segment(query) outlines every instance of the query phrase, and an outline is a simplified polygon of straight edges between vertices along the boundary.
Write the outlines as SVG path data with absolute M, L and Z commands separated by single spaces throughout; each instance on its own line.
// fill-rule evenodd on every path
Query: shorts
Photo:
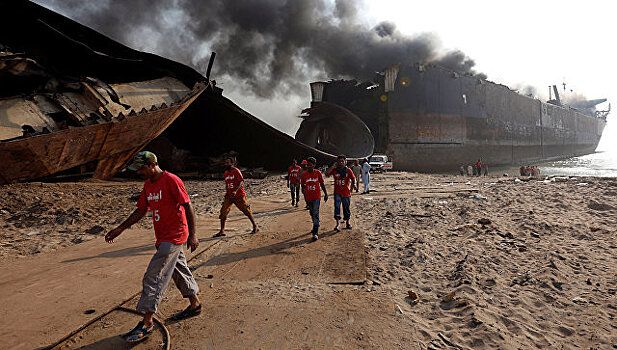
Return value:
M 226 196 L 222 204 L 220 212 L 219 219 L 225 220 L 231 209 L 232 205 L 235 204 L 238 209 L 246 215 L 252 214 L 250 206 L 246 200 L 246 196 L 230 198 Z

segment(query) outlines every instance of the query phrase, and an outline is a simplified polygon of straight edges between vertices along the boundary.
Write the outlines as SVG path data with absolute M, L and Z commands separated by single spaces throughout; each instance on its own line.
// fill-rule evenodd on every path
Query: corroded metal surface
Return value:
M 460 75 L 450 70 L 432 65 L 398 65 L 395 79 L 388 75 L 378 75 L 373 82 L 360 84 L 354 81 L 335 81 L 324 84 L 323 101 L 338 104 L 355 114 L 366 123 L 376 141 L 375 152 L 388 154 L 394 158 L 395 169 L 432 172 L 452 171 L 462 164 L 481 159 L 492 166 L 508 165 L 581 155 L 594 152 L 606 123 L 606 114 L 588 113 L 563 105 L 548 103 L 520 94 L 504 86 L 470 76 Z M 367 89 L 367 84 L 376 84 L 378 88 Z M 390 77 L 389 85 L 384 80 L 384 76 Z

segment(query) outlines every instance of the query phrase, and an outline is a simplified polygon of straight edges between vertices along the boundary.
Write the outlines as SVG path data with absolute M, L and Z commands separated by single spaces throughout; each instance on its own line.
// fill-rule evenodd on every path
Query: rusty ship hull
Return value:
M 511 166 L 594 153 L 606 124 L 606 115 L 592 115 L 553 101 L 546 103 L 534 98 L 520 94 L 505 86 L 471 76 L 463 75 L 435 65 L 410 64 L 394 66 L 386 70 L 371 82 L 337 81 L 313 84 L 313 105 L 325 102 L 340 105 L 357 115 L 369 128 L 375 139 L 375 151 L 393 156 L 395 170 L 430 172 L 455 172 L 460 165 L 472 163 L 479 159 L 491 166 Z
M 205 78 L 191 68 L 155 55 L 133 50 L 67 18 L 28 1 L 11 2 L 4 8 L 6 20 L 0 23 L 0 160 L 0 184 L 35 180 L 69 170 L 73 173 L 94 172 L 94 178 L 108 179 L 120 171 L 137 152 L 158 136 L 192 103 L 205 91 L 212 91 Z
M 30 136 L 26 138 L 0 142 L 0 158 L 3 164 L 0 168 L 0 184 L 26 181 L 45 177 L 69 169 L 95 162 L 94 178 L 103 179 L 109 179 L 124 167 L 136 153 L 165 130 L 199 95 L 204 90 L 197 90 L 183 102 L 171 107 L 164 107 L 157 110 L 147 111 L 132 116 L 128 116 L 117 121 L 62 130 L 51 133 Z

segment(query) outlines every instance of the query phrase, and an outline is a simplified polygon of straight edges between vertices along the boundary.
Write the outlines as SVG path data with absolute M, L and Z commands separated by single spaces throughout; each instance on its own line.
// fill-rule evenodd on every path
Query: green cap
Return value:
M 155 154 L 151 152 L 147 151 L 140 151 L 135 157 L 132 161 L 126 168 L 133 171 L 137 171 L 141 169 L 144 165 L 148 165 L 153 163 L 157 163 L 157 158 Z

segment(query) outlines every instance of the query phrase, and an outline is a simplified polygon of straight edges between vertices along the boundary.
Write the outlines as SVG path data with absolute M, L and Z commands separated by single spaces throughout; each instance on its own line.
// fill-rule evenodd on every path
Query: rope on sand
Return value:
M 140 294 L 142 292 L 138 292 L 121 302 L 107 311 L 86 323 L 51 345 L 43 349 L 48 350 L 52 350 L 59 349 L 77 334 L 109 314 L 116 310 L 125 311 L 143 315 L 143 314 L 131 309 L 126 308 L 122 306 Z M 164 332 L 167 339 L 166 342 L 166 349 L 170 349 L 170 335 L 166 327 L 155 316 L 154 319 Z M 189 263 L 202 254 L 221 242 L 221 240 L 217 240 L 217 241 L 195 254 L 186 262 Z

